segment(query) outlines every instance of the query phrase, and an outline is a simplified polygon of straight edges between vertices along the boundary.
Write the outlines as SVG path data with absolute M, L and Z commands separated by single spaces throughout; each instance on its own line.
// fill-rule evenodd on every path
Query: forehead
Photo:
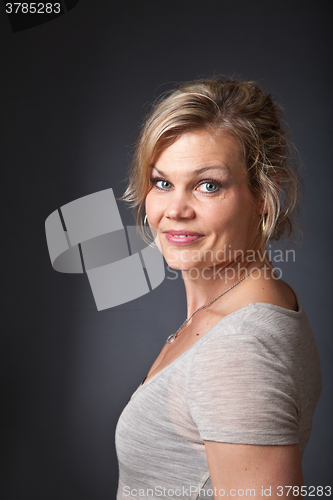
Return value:
M 243 161 L 241 155 L 241 149 L 238 142 L 232 135 L 225 133 L 211 133 L 205 130 L 193 131 L 184 133 L 172 144 L 161 152 L 152 166 L 159 170 L 177 173 L 187 171 L 188 173 L 205 170 L 209 167 L 217 167 L 226 172 L 231 172 L 240 169 L 244 171 Z

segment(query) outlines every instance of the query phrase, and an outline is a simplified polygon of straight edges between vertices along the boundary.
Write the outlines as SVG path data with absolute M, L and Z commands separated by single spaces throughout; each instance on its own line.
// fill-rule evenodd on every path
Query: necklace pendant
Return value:
M 167 339 L 165 343 L 168 344 L 172 343 L 175 339 L 176 338 L 176 334 L 171 334 Z

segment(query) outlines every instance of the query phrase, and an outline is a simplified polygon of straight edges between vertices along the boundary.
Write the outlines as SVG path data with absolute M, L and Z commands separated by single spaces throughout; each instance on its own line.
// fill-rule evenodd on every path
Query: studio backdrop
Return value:
M 179 82 L 213 75 L 230 76 L 255 80 L 283 106 L 300 159 L 305 194 L 300 222 L 302 236 L 291 248 L 290 259 L 274 259 L 284 278 L 297 292 L 309 317 L 321 358 L 324 385 L 303 463 L 305 485 L 332 485 L 332 338 L 331 315 L 332 283 L 332 63 L 332 32 L 329 2 L 251 0 L 191 2 L 187 0 L 111 2 L 107 0 L 62 1 L 45 4 L 38 19 L 31 2 L 17 13 L 9 10 L 15 5 L 4 2 L 0 9 L 1 65 L 1 150 L 3 306 L 1 336 L 4 444 L 1 486 L 5 500 L 107 500 L 115 498 L 118 476 L 114 444 L 115 426 L 122 409 L 151 366 L 167 336 L 178 328 L 186 316 L 184 288 L 180 274 L 171 270 L 130 233 L 135 221 L 128 207 L 119 199 L 126 188 L 126 177 L 139 127 L 153 100 Z M 121 291 L 115 302 L 102 302 L 109 285 L 117 282 Z M 106 263 L 110 268 L 109 280 L 104 283 L 98 268 Z M 113 262 L 103 260 L 105 245 L 113 245 Z M 96 215 L 87 229 L 86 222 L 85 210 Z M 127 270 L 136 279 L 135 286 L 129 286 Z M 101 220 L 108 209 L 113 217 Z

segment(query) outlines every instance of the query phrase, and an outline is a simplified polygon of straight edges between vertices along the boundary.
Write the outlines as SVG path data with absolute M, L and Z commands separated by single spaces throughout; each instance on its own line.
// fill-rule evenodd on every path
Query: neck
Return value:
M 193 314 L 195 310 L 206 304 L 227 290 L 238 282 L 248 274 L 263 265 L 270 265 L 267 255 L 264 252 L 256 254 L 258 258 L 252 262 L 241 260 L 222 263 L 217 266 L 197 268 L 190 269 L 182 272 L 186 291 L 187 301 L 187 319 Z

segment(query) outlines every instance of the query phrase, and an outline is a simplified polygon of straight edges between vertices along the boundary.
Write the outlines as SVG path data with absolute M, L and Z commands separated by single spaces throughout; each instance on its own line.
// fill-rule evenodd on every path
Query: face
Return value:
M 200 269 L 225 265 L 242 251 L 254 249 L 257 239 L 260 216 L 259 202 L 252 195 L 248 185 L 247 172 L 241 157 L 240 148 L 236 139 L 232 135 L 210 133 L 206 131 L 192 131 L 184 134 L 174 143 L 160 153 L 151 169 L 151 188 L 146 198 L 146 211 L 149 224 L 157 233 L 160 247 L 167 262 L 171 268 L 185 271 L 196 267 Z

